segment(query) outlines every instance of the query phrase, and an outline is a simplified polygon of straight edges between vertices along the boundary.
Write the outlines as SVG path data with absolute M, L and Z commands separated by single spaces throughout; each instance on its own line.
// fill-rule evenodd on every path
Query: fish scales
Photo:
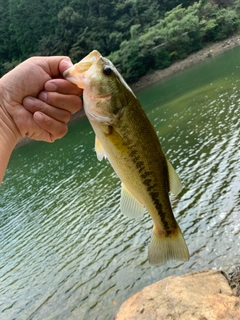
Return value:
M 160 265 L 171 259 L 188 260 L 189 256 L 188 250 L 180 229 L 174 217 L 169 198 L 169 191 L 178 194 L 181 190 L 181 184 L 179 178 L 164 154 L 154 127 L 147 117 L 138 100 L 112 63 L 95 50 L 74 66 L 63 73 L 64 77 L 84 89 L 83 95 L 85 112 L 96 134 L 95 148 L 99 159 L 107 158 L 122 182 L 122 190 L 120 204 L 121 212 L 130 217 L 140 217 L 143 213 L 143 206 L 147 209 L 153 221 L 153 230 L 148 252 L 149 262 L 154 265 Z
M 119 136 L 123 139 L 125 145 L 129 147 L 129 156 L 123 159 L 119 153 L 121 160 L 119 161 L 124 161 L 123 168 L 125 168 L 131 162 L 131 172 L 135 166 L 136 167 L 144 185 L 147 189 L 146 196 L 150 195 L 154 208 L 159 219 L 158 221 L 156 216 L 153 217 L 156 224 L 162 224 L 158 229 L 162 229 L 162 225 L 167 235 L 171 234 L 171 230 L 176 229 L 177 225 L 171 209 L 167 194 L 169 189 L 168 174 L 167 167 L 165 161 L 160 162 L 160 154 L 163 154 L 158 138 L 154 130 L 149 130 L 150 123 L 137 99 L 133 102 L 128 104 L 125 108 L 126 109 L 124 115 L 116 126 L 115 130 L 119 132 Z M 161 204 L 160 194 L 164 192 L 166 193 L 166 201 L 165 206 Z M 162 177 L 165 177 L 165 184 L 159 183 L 158 179 L 162 179 Z M 129 190 L 136 189 L 136 186 L 128 186 Z M 148 160 L 144 162 L 138 159 L 146 159 L 147 157 Z M 133 134 L 129 137 L 128 131 L 135 134 Z M 159 172 L 158 176 L 154 175 L 154 172 Z M 150 153 L 152 162 L 148 159 Z M 150 208 L 147 207 L 148 211 L 151 212 Z M 141 191 L 140 194 L 144 194 L 144 191 Z M 131 156 L 133 152 L 134 156 L 132 158 Z M 111 163 L 111 158 L 108 159 Z M 160 188 L 162 185 L 162 191 Z M 141 199 L 137 199 L 141 202 Z

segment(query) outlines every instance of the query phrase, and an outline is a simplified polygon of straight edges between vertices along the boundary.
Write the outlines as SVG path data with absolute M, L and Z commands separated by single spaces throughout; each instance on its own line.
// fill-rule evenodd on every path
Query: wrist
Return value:
M 4 145 L 4 148 L 7 148 L 12 150 L 15 146 L 20 138 L 20 135 L 15 134 L 15 130 L 12 130 L 10 125 L 11 121 L 11 120 L 5 113 L 1 103 L 1 98 L 0 100 L 0 142 L 3 147 Z
M 11 154 L 16 144 L 20 137 L 20 134 L 15 126 L 11 117 L 7 111 L 8 109 L 8 103 L 5 96 L 4 89 L 1 85 L 1 79 L 0 81 L 0 183 L 1 183 L 3 176 L 9 160 Z
M 1 83 L 1 78 L 0 80 L 0 139 L 1 143 L 5 143 L 5 144 L 9 145 L 10 148 L 15 146 L 17 142 L 20 138 L 21 137 L 20 133 L 13 120 L 8 110 L 12 108 L 8 100 L 8 96 L 3 87 Z

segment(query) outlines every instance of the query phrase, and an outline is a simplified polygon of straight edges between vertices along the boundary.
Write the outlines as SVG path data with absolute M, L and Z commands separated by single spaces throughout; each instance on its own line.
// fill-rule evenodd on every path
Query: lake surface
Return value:
M 98 162 L 94 150 L 94 135 L 88 120 L 84 118 L 72 124 L 66 137 L 52 144 L 33 142 L 14 151 L 0 191 L 0 319 L 91 319 L 110 320 L 123 301 L 145 286 L 171 275 L 178 275 L 205 269 L 223 269 L 228 272 L 240 261 L 240 151 L 239 147 L 240 131 L 240 47 L 183 72 L 161 83 L 157 83 L 139 92 L 138 96 L 157 131 L 164 151 L 181 177 L 183 189 L 177 200 L 173 200 L 173 211 L 185 237 L 191 256 L 188 262 L 171 261 L 160 267 L 150 266 L 147 260 L 147 253 L 152 227 L 150 216 L 146 213 L 141 220 L 131 220 L 121 215 L 119 208 L 120 182 L 107 161 Z

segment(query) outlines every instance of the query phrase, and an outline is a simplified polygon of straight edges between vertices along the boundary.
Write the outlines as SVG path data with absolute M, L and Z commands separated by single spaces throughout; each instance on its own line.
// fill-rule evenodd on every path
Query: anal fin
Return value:
M 138 218 L 143 216 L 144 208 L 142 204 L 127 190 L 123 183 L 122 182 L 122 187 L 120 204 L 120 208 L 122 213 L 127 216 L 131 218 Z

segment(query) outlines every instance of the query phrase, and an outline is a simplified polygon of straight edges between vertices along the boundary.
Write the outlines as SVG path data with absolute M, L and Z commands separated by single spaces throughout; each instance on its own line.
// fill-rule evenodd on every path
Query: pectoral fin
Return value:
M 107 158 L 101 143 L 97 137 L 96 135 L 95 140 L 95 149 L 97 156 L 97 157 L 100 162 L 103 158 Z
M 166 158 L 167 162 L 168 170 L 169 182 L 170 190 L 168 190 L 176 196 L 180 193 L 182 189 L 182 185 L 179 177 L 169 161 Z
M 143 216 L 143 212 L 144 208 L 142 204 L 127 190 L 123 183 L 122 182 L 122 187 L 120 204 L 120 208 L 122 213 L 127 216 L 131 218 L 138 218 Z

